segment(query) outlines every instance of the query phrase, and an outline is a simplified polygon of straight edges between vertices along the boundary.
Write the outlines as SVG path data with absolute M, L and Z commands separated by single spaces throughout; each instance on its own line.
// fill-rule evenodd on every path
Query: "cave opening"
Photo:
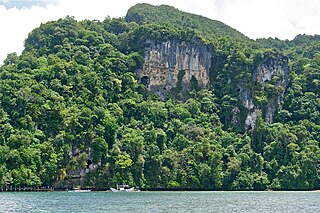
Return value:
M 148 76 L 144 76 L 140 78 L 140 83 L 144 85 L 146 87 L 148 87 L 150 83 L 150 80 Z

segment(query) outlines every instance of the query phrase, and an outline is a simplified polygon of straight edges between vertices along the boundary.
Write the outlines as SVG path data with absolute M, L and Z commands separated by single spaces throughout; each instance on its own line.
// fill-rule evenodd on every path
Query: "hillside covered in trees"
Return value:
M 65 188 L 82 187 L 98 189 L 106 189 L 120 183 L 124 183 L 142 188 L 228 190 L 301 190 L 320 189 L 320 36 L 299 35 L 293 40 L 264 39 L 252 40 L 223 23 L 180 11 L 169 6 L 153 6 L 146 4 L 139 4 L 129 9 L 126 18 L 76 21 L 72 16 L 43 24 L 31 32 L 25 42 L 25 49 L 20 56 L 14 53 L 8 55 L 0 69 L 0 187 L 46 187 Z M 172 80 L 164 79 L 160 72 L 168 68 Z M 193 67 L 203 72 L 199 77 Z M 155 61 L 157 57 L 163 59 L 163 63 Z M 208 51 L 205 56 L 202 50 Z

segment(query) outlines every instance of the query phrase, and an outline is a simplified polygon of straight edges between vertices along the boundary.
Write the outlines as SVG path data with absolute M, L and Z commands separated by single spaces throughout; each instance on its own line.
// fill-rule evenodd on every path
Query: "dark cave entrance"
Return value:
M 150 83 L 150 80 L 148 76 L 144 76 L 140 78 L 140 83 L 141 83 L 146 87 L 148 87 Z

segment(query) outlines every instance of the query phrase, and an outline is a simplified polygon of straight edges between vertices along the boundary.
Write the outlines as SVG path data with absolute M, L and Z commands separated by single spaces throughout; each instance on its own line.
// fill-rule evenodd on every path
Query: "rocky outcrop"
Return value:
M 278 58 L 274 59 L 268 59 L 270 58 L 265 59 L 261 65 L 257 68 L 253 75 L 254 81 L 263 83 L 264 87 L 266 87 L 266 82 L 270 82 L 275 88 L 280 88 L 280 89 L 273 91 L 272 95 L 269 95 L 268 99 L 268 103 L 266 107 L 266 111 L 265 118 L 266 122 L 272 123 L 274 119 L 274 115 L 277 109 L 282 108 L 285 89 L 287 88 L 289 81 L 289 70 L 288 61 L 286 57 L 282 56 L 278 56 Z
M 212 54 L 209 46 L 205 45 L 199 38 L 189 42 L 172 39 L 167 41 L 159 42 L 152 40 L 147 40 L 144 52 L 144 64 L 142 69 L 138 73 L 141 82 L 150 90 L 159 94 L 164 99 L 169 91 L 173 88 L 179 87 L 183 90 L 190 90 L 192 80 L 197 81 L 196 84 L 202 88 L 208 86 L 209 82 L 209 70 L 211 66 L 211 58 Z
M 178 92 L 190 90 L 195 84 L 200 88 L 204 88 L 210 85 L 209 74 L 210 68 L 213 67 L 213 52 L 211 47 L 205 44 L 199 39 L 194 38 L 192 41 L 183 41 L 176 39 L 170 39 L 166 41 L 156 41 L 151 39 L 145 40 L 144 53 L 144 63 L 142 69 L 138 71 L 140 82 L 144 84 L 149 90 L 158 94 L 164 99 L 172 89 L 177 89 Z M 275 54 L 265 55 L 252 71 L 252 77 L 251 82 L 238 80 L 237 82 L 241 82 L 236 86 L 239 96 L 239 100 L 242 105 L 235 105 L 231 112 L 231 122 L 233 126 L 245 126 L 246 130 L 254 128 L 257 115 L 257 110 L 261 110 L 266 122 L 273 123 L 275 112 L 282 107 L 284 92 L 289 82 L 288 77 L 289 70 L 287 57 Z M 261 90 L 265 97 L 265 104 L 255 102 L 256 90 Z M 256 88 L 258 83 L 261 88 Z M 269 91 L 270 88 L 276 91 Z M 247 110 L 244 114 L 243 110 Z
M 284 56 L 280 55 L 276 58 L 265 58 L 259 66 L 254 70 L 253 75 L 253 81 L 256 82 L 261 82 L 265 85 L 266 82 L 271 81 L 275 81 L 276 85 L 280 85 L 284 87 L 285 88 L 287 87 L 289 82 L 288 77 L 289 72 L 288 59 Z
M 287 88 L 289 81 L 289 71 L 288 60 L 285 56 L 279 55 L 275 58 L 267 57 L 261 62 L 253 72 L 253 83 L 256 84 L 258 83 L 262 84 L 262 88 L 267 94 L 267 102 L 265 106 L 255 106 L 253 99 L 253 95 L 255 91 L 243 88 L 240 88 L 239 96 L 242 103 L 248 110 L 248 115 L 246 119 L 245 124 L 247 129 L 254 128 L 256 118 L 257 114 L 257 110 L 262 110 L 263 107 L 265 121 L 272 124 L 276 110 L 282 108 L 285 89 Z M 268 82 L 274 89 L 268 96 L 268 86 Z

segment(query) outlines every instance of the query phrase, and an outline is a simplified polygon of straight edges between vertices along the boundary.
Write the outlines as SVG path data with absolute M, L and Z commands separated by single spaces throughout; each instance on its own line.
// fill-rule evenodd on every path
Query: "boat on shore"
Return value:
M 130 187 L 129 185 L 117 185 L 117 187 L 115 188 L 111 188 L 109 189 L 113 192 L 132 192 L 136 191 L 134 187 Z
M 84 192 L 91 192 L 91 189 L 73 189 L 71 190 L 67 190 L 67 192 L 81 193 Z

